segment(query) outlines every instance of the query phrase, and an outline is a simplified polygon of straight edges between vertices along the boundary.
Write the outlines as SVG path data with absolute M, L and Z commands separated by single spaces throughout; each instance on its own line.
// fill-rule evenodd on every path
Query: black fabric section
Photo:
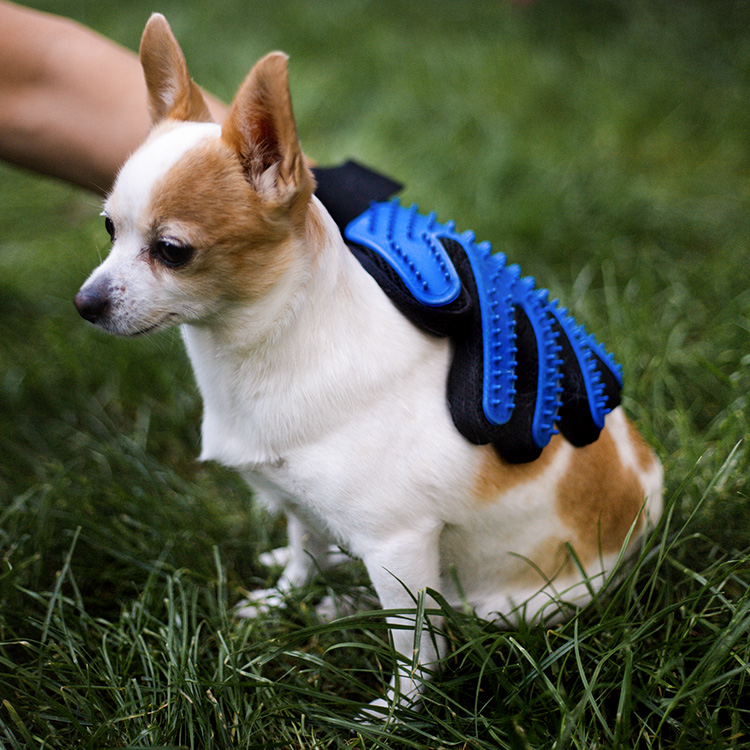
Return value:
M 462 246 L 456 241 L 441 236 L 440 240 L 448 252 L 467 292 L 473 302 L 469 324 L 456 341 L 456 348 L 448 379 L 448 399 L 451 416 L 456 427 L 466 439 L 475 444 L 492 443 L 502 458 L 513 463 L 529 462 L 539 457 L 541 450 L 534 443 L 532 436 L 532 424 L 537 395 L 538 359 L 535 334 L 525 312 L 519 306 L 515 307 L 517 342 L 516 393 L 514 409 L 509 420 L 503 425 L 495 425 L 486 418 L 483 405 L 484 367 L 483 332 L 480 304 L 471 263 Z
M 412 295 L 396 271 L 377 252 L 351 242 L 349 247 L 362 266 L 370 273 L 404 316 L 420 328 L 431 334 L 451 338 L 455 348 L 447 385 L 447 397 L 454 425 L 466 439 L 475 444 L 492 444 L 502 458 L 511 463 L 531 462 L 543 452 L 533 443 L 532 426 L 538 391 L 539 364 L 536 338 L 533 327 L 522 307 L 515 305 L 517 358 L 514 409 L 505 425 L 493 425 L 486 417 L 483 406 L 484 368 L 483 332 L 480 303 L 471 263 L 462 244 L 447 237 L 440 237 L 461 279 L 462 287 L 459 297 L 448 305 L 437 307 L 422 306 Z M 343 232 L 346 226 L 366 210 L 372 201 L 386 200 L 403 187 L 398 183 L 351 161 L 338 167 L 313 168 L 318 184 L 316 193 Z M 553 317 L 552 324 L 559 334 L 557 341 L 561 346 L 563 392 L 558 427 L 565 438 L 577 448 L 595 441 L 600 433 L 592 419 L 582 373 L 573 348 L 558 322 Z M 620 386 L 612 372 L 596 353 L 592 352 L 604 384 L 608 409 L 614 409 L 620 402 Z
M 530 462 L 538 458 L 542 451 L 533 441 L 532 432 L 533 419 L 537 401 L 539 368 L 536 334 L 526 313 L 520 305 L 515 305 L 516 331 L 516 392 L 514 409 L 508 422 L 494 431 L 492 442 L 499 454 L 508 461 L 514 463 Z
M 558 355 L 562 362 L 561 369 L 563 374 L 562 383 L 561 405 L 558 411 L 560 417 L 557 427 L 562 434 L 574 447 L 582 447 L 593 442 L 598 438 L 600 431 L 594 422 L 592 416 L 580 363 L 570 342 L 561 325 L 553 317 L 552 328 L 558 332 L 557 342 L 562 348 Z
M 454 424 L 461 434 L 472 443 L 480 445 L 489 443 L 492 439 L 491 432 L 493 426 L 486 418 L 483 408 L 483 376 L 484 368 L 482 320 L 476 285 L 469 259 L 460 244 L 447 238 L 439 238 L 448 252 L 461 279 L 462 289 L 466 292 L 472 303 L 465 328 L 455 339 L 455 350 L 448 378 L 447 393 L 449 407 Z
M 463 287 L 455 300 L 447 305 L 432 307 L 424 305 L 414 298 L 399 275 L 383 257 L 370 249 L 354 243 L 348 243 L 349 248 L 364 268 L 378 283 L 401 313 L 414 324 L 431 334 L 446 337 L 455 337 L 466 326 L 472 302 L 467 292 Z
M 327 209 L 342 232 L 349 223 L 366 211 L 372 201 L 385 201 L 402 189 L 403 185 L 383 175 L 350 160 L 339 166 L 333 167 L 312 167 L 317 184 L 315 194 Z

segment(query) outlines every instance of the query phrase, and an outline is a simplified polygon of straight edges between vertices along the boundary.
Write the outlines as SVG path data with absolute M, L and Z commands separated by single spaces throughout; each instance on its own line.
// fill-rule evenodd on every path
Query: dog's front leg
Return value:
M 391 534 L 386 539 L 375 541 L 372 550 L 363 557 L 368 573 L 384 610 L 409 610 L 408 614 L 388 616 L 394 648 L 401 657 L 391 680 L 386 698 L 373 701 L 367 715 L 381 714 L 395 700 L 404 705 L 417 703 L 423 682 L 435 668 L 442 648 L 443 638 L 436 631 L 440 624 L 439 618 L 426 616 L 420 627 L 416 622 L 415 601 L 420 593 L 429 587 L 437 591 L 440 582 L 439 541 L 442 525 L 433 521 Z M 428 600 L 427 607 L 435 603 Z
M 254 617 L 275 607 L 282 606 L 286 595 L 295 589 L 303 587 L 309 582 L 316 571 L 330 566 L 332 560 L 337 558 L 331 552 L 329 541 L 313 531 L 292 512 L 287 512 L 287 525 L 288 547 L 272 552 L 275 558 L 283 559 L 284 568 L 274 588 L 255 591 L 246 599 L 238 603 L 235 613 L 240 617 Z

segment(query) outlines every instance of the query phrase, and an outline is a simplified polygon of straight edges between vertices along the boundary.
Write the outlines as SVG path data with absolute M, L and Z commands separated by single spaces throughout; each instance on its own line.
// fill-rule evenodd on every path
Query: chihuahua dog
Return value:
M 287 514 L 289 545 L 278 589 L 255 596 L 244 609 L 271 604 L 331 561 L 330 548 L 337 545 L 363 561 L 384 610 L 413 608 L 417 592 L 435 590 L 451 604 L 471 607 L 479 616 L 507 623 L 558 620 L 569 607 L 584 605 L 661 511 L 662 468 L 619 407 L 607 415 L 605 429 L 593 444 L 577 449 L 557 434 L 535 462 L 509 464 L 490 446 L 474 446 L 455 429 L 446 402 L 446 382 L 452 354 L 450 342 L 415 328 L 396 308 L 345 245 L 341 233 L 314 194 L 314 179 L 300 146 L 289 93 L 286 55 L 271 52 L 254 66 L 237 93 L 225 123 L 214 124 L 165 17 L 154 14 L 145 28 L 140 49 L 154 129 L 123 167 L 104 206 L 105 223 L 112 240 L 112 251 L 85 283 L 74 300 L 81 315 L 109 333 L 132 337 L 180 324 L 204 404 L 201 457 L 238 469 L 268 508 Z M 442 640 L 421 620 L 419 634 L 399 626 L 391 631 L 395 648 L 402 656 L 386 698 L 412 699 L 439 657 Z

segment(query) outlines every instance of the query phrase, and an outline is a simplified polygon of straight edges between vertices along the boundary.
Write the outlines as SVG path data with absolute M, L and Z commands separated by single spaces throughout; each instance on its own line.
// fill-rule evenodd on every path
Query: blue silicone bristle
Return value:
M 405 208 L 395 199 L 387 203 L 373 203 L 367 211 L 348 225 L 345 231 L 346 239 L 371 249 L 386 259 L 396 272 L 412 295 L 424 305 L 436 307 L 448 304 L 457 298 L 461 289 L 460 279 L 447 253 L 436 239 L 436 234 L 445 228 L 436 222 L 434 213 L 423 217 L 415 207 Z
M 507 273 L 504 254 L 492 255 L 490 243 L 484 242 L 476 245 L 473 233 L 467 232 L 460 236 L 452 235 L 453 239 L 459 239 L 472 266 L 480 305 L 483 333 L 483 411 L 488 421 L 496 426 L 504 424 L 510 419 L 514 406 L 516 372 L 516 345 L 515 318 L 513 314 L 511 283 L 512 276 Z
M 578 325 L 565 308 L 559 306 L 559 301 L 555 300 L 548 305 L 548 310 L 555 318 L 568 339 L 578 362 L 583 380 L 588 404 L 592 419 L 597 428 L 601 430 L 604 425 L 604 419 L 609 410 L 600 373 L 591 351 L 590 337 L 582 325 Z
M 606 350 L 600 342 L 598 342 L 594 335 L 589 333 L 586 340 L 588 345 L 591 349 L 601 360 L 610 371 L 615 379 L 619 387 L 623 387 L 622 367 L 615 360 L 612 354 Z
M 537 448 L 544 448 L 556 432 L 555 425 L 559 418 L 558 412 L 562 390 L 561 382 L 562 374 L 560 370 L 561 361 L 558 356 L 560 349 L 557 339 L 557 332 L 553 329 L 551 316 L 548 310 L 547 290 L 535 290 L 533 277 L 522 277 L 513 286 L 513 301 L 524 309 L 532 327 L 536 338 L 538 370 L 537 383 L 537 395 L 532 424 L 532 437 Z

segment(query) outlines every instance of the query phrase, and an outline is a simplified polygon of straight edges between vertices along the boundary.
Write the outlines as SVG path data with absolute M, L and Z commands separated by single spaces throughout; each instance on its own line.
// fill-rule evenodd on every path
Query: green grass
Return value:
M 725 2 L 542 1 L 523 7 L 497 2 L 309 2 L 188 4 L 166 0 L 160 6 L 175 27 L 196 80 L 227 100 L 254 60 L 273 47 L 290 52 L 293 93 L 304 147 L 323 164 L 354 156 L 406 182 L 405 198 L 485 238 L 553 290 L 625 363 L 625 407 L 661 455 L 666 467 L 668 510 L 652 541 L 625 580 L 562 627 L 501 632 L 465 613 L 444 612 L 452 647 L 439 678 L 428 685 L 422 713 L 399 712 L 399 726 L 361 726 L 354 719 L 363 704 L 381 694 L 393 663 L 382 614 L 366 612 L 327 624 L 318 621 L 311 603 L 326 591 L 345 592 L 365 579 L 358 565 L 319 582 L 284 610 L 250 622 L 235 622 L 230 609 L 245 590 L 270 584 L 275 574 L 257 566 L 257 553 L 283 540 L 282 525 L 259 512 L 239 478 L 217 466 L 198 464 L 200 402 L 176 332 L 136 341 L 111 340 L 80 322 L 70 299 L 107 245 L 94 197 L 6 167 L 0 169 L 0 732 L 0 748 L 467 748 L 737 748 L 750 746 L 750 514 L 748 510 L 748 434 L 750 430 L 750 108 L 750 12 L 746 4 Z M 134 48 L 152 4 L 51 0 L 33 5 L 71 15 Z

